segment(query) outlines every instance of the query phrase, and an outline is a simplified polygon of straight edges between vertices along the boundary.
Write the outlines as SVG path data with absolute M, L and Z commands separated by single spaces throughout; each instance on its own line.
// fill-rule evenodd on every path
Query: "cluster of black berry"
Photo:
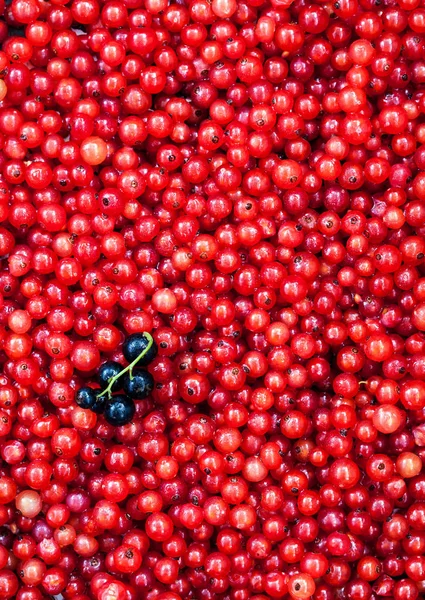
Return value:
M 154 383 L 152 375 L 146 370 L 139 367 L 146 367 L 155 357 L 157 353 L 157 347 L 151 335 L 147 333 L 138 333 L 128 336 L 123 345 L 123 354 L 129 364 L 126 368 L 114 361 L 106 361 L 100 366 L 98 374 L 100 389 L 95 389 L 91 387 L 81 387 L 76 394 L 76 401 L 79 406 L 97 413 L 103 413 L 107 421 L 114 426 L 119 426 L 129 423 L 133 418 L 135 411 L 135 405 L 134 400 L 141 400 L 145 398 L 151 393 Z

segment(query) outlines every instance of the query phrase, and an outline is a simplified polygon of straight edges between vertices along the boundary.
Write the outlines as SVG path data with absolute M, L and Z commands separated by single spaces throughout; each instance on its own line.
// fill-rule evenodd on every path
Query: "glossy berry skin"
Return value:
M 125 358 L 130 363 L 137 359 L 144 350 L 148 347 L 149 341 L 143 334 L 132 334 L 125 339 L 122 350 Z M 157 354 L 157 347 L 154 341 L 152 345 L 146 354 L 142 357 L 138 363 L 139 366 L 146 366 L 154 359 Z
M 95 403 L 90 407 L 90 410 L 97 414 L 103 414 L 106 404 L 107 400 L 107 396 L 101 396 L 99 393 L 96 397 Z
M 108 387 L 110 381 L 113 377 L 117 377 L 122 370 L 122 365 L 116 362 L 112 361 L 107 361 L 100 366 L 98 373 L 98 380 L 101 388 L 104 389 Z M 111 391 L 116 391 L 121 389 L 122 385 L 121 381 L 117 379 L 112 386 Z
M 81 408 L 88 409 L 93 409 L 96 403 L 97 395 L 94 389 L 88 387 L 84 387 L 77 390 L 76 395 L 76 402 Z
M 122 388 L 126 395 L 136 400 L 142 400 L 150 395 L 154 387 L 154 380 L 151 374 L 147 371 L 140 369 L 135 369 L 132 374 L 124 374 L 122 382 Z
M 104 415 L 107 422 L 116 427 L 130 423 L 134 417 L 135 409 L 134 401 L 127 396 L 121 394 L 113 396 L 106 402 L 104 410 Z

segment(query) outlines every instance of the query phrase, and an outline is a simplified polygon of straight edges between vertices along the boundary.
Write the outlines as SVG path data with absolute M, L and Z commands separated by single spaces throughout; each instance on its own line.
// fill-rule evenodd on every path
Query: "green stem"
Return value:
M 108 386 L 102 393 L 97 396 L 100 397 L 106 394 L 110 397 L 111 395 L 112 388 L 115 382 L 124 374 L 129 371 L 132 377 L 132 371 L 135 365 L 145 356 L 152 346 L 154 341 L 152 336 L 148 332 L 143 332 L 143 334 L 148 340 L 148 344 L 147 346 L 136 359 L 125 368 L 117 375 L 111 378 Z

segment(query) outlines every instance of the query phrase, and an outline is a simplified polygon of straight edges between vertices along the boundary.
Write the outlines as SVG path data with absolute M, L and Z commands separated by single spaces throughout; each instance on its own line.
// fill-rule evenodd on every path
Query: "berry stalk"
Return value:
M 129 372 L 130 374 L 130 378 L 132 378 L 133 369 L 140 360 L 148 353 L 152 346 L 154 342 L 153 337 L 149 333 L 145 332 L 143 334 L 148 340 L 148 344 L 145 349 L 141 352 L 139 356 L 126 367 L 115 376 L 111 378 L 108 386 L 102 393 L 98 394 L 98 397 L 102 397 L 107 393 L 110 398 L 114 383 L 126 373 Z

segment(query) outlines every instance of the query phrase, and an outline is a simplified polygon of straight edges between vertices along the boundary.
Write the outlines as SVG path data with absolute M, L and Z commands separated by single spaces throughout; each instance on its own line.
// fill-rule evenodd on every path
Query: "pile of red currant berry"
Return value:
M 0 0 L 0 600 L 306 600 L 425 600 L 425 0 Z

